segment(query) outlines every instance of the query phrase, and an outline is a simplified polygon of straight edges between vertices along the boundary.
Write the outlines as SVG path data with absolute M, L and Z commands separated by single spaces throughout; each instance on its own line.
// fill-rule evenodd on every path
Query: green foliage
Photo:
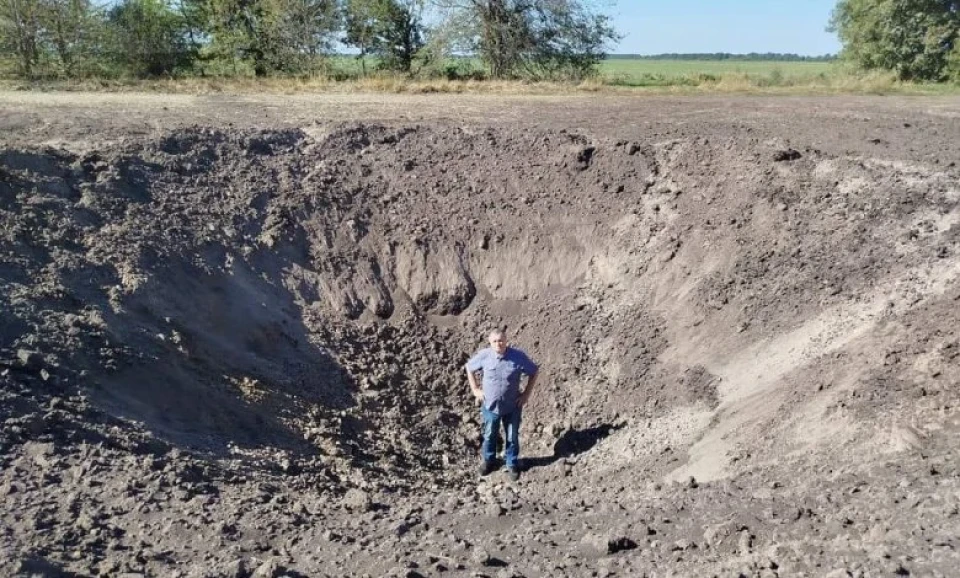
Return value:
M 901 80 L 943 80 L 947 74 L 951 53 L 954 49 L 960 24 L 960 0 L 840 0 L 834 11 L 829 29 L 836 32 L 844 46 L 842 56 L 852 61 L 864 69 L 877 69 L 894 71 Z
M 0 0 L 0 50 L 14 57 L 16 75 L 27 78 L 72 77 L 84 76 L 97 68 L 96 56 L 102 52 L 104 25 L 103 13 L 95 9 L 88 0 Z
M 523 62 L 528 77 L 579 81 L 595 74 L 598 65 L 604 59 L 606 43 L 619 38 L 607 16 L 589 12 L 584 6 L 574 2 L 549 2 L 538 5 L 528 26 L 532 38 L 531 48 Z
M 379 69 L 403 72 L 410 72 L 414 58 L 424 45 L 424 31 L 420 16 L 422 5 L 419 0 L 346 0 L 343 9 L 344 17 L 345 41 L 359 49 L 358 58 L 365 71 L 365 56 L 372 54 L 379 55 Z
M 451 11 L 447 22 L 453 22 L 461 28 L 460 38 L 470 39 L 470 44 L 466 48 L 479 54 L 492 78 L 518 78 L 564 80 L 578 80 L 594 74 L 599 63 L 603 58 L 607 44 L 619 38 L 608 17 L 593 12 L 588 4 L 577 0 L 449 0 L 445 3 Z
M 473 33 L 476 28 L 468 10 L 461 9 L 446 13 L 435 26 L 431 27 L 426 37 L 424 46 L 417 52 L 418 72 L 423 77 L 457 79 L 462 73 L 464 78 L 472 78 L 472 68 L 483 69 L 483 63 L 477 59 L 465 58 L 462 54 L 473 50 Z
M 372 52 L 375 52 L 378 39 L 378 29 L 380 25 L 382 5 L 385 4 L 384 0 L 345 0 L 343 7 L 343 17 L 345 37 L 345 43 L 359 48 L 358 60 L 366 74 L 366 56 Z
M 91 4 L 92 0 L 0 0 L 0 47 L 15 61 L 17 74 L 24 77 L 152 77 L 190 74 L 236 76 L 300 75 L 318 73 L 340 77 L 342 70 L 331 71 L 327 56 L 340 32 L 345 41 L 361 49 L 357 62 L 365 75 L 367 56 L 373 57 L 378 70 L 446 79 L 512 78 L 559 80 L 579 80 L 596 73 L 606 43 L 616 37 L 606 17 L 591 12 L 580 0 L 433 0 L 452 3 L 453 10 L 428 32 L 422 21 L 425 0 L 283 0 L 118 0 L 106 13 Z M 479 54 L 481 64 L 462 55 Z
M 295 74 L 315 72 L 322 62 L 319 56 L 329 50 L 338 26 L 337 8 L 334 0 L 204 0 L 204 10 L 208 15 L 208 29 L 212 39 L 210 54 L 231 61 L 235 71 L 242 61 L 249 61 L 256 76 L 261 77 L 277 72 Z
M 452 57 L 443 61 L 440 65 L 433 68 L 430 75 L 436 78 L 440 78 L 451 81 L 463 81 L 467 80 L 478 81 L 486 80 L 487 76 L 482 65 L 482 63 L 472 58 L 462 58 Z
M 104 20 L 101 12 L 95 9 L 88 0 L 43 0 L 41 17 L 43 25 L 43 33 L 44 45 L 55 54 L 58 75 L 63 75 L 73 78 L 90 74 L 99 70 L 96 55 L 103 45 L 105 32 Z
M 421 21 L 420 12 L 422 7 L 419 2 L 401 2 L 397 0 L 388 0 L 383 18 L 384 25 L 381 29 L 380 54 L 382 58 L 382 68 L 402 72 L 410 72 L 415 57 L 424 46 L 424 29 Z
M 42 5 L 40 0 L 0 0 L 0 49 L 15 56 L 17 73 L 23 76 L 30 77 L 34 75 L 40 62 L 42 51 Z
M 194 48 L 187 42 L 186 23 L 181 15 L 175 12 L 162 0 L 125 0 L 110 10 L 108 17 L 110 52 L 115 60 L 129 74 L 139 77 L 168 76 L 190 67 L 193 60 Z
M 946 72 L 949 79 L 953 82 L 960 83 L 960 31 L 954 39 L 952 50 L 948 56 L 947 61 Z

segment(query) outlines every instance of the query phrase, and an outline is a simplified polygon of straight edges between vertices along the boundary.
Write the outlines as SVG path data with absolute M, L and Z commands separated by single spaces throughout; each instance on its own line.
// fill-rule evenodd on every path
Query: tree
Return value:
M 274 72 L 299 73 L 311 70 L 319 55 L 329 50 L 338 26 L 337 9 L 335 0 L 207 0 L 214 51 L 231 59 L 239 57 L 250 62 L 257 77 L 262 77 Z
M 590 6 L 579 0 L 439 0 L 459 21 L 472 23 L 473 29 L 469 34 L 474 38 L 474 46 L 494 78 L 525 77 L 565 78 L 576 79 L 594 73 L 597 65 L 604 56 L 607 44 L 620 38 L 607 17 L 592 10 Z
M 18 74 L 25 77 L 51 76 L 58 75 L 76 76 L 95 54 L 100 44 L 103 25 L 103 12 L 94 8 L 88 0 L 0 0 L 0 49 L 14 56 Z
M 122 65 L 132 74 L 139 77 L 169 75 L 176 71 L 191 66 L 194 49 L 188 44 L 185 23 L 182 17 L 162 0 L 125 0 L 109 11 L 108 21 L 110 25 L 111 52 L 115 60 Z
M 402 72 L 410 72 L 415 57 L 424 46 L 424 29 L 422 23 L 421 14 L 423 6 L 419 0 L 388 0 L 381 30 L 380 53 L 382 58 L 381 67 Z
M 865 69 L 893 70 L 902 80 L 943 80 L 947 73 L 950 54 L 954 49 L 960 29 L 960 0 L 840 0 L 834 10 L 828 30 L 836 32 L 843 45 L 843 56 Z
M 41 9 L 41 18 L 44 43 L 52 47 L 63 73 L 71 77 L 79 75 L 87 59 L 94 55 L 100 45 L 102 32 L 102 12 L 94 8 L 88 0 L 42 0 Z
M 379 68 L 404 72 L 409 72 L 416 54 L 424 46 L 423 31 L 421 20 L 422 3 L 418 0 L 346 0 L 344 7 L 345 42 L 359 49 L 358 57 L 361 61 L 364 74 L 366 74 L 365 57 L 369 54 L 375 54 L 381 57 Z
M 503 78 L 513 74 L 519 69 L 523 53 L 534 48 L 533 40 L 528 20 L 532 7 L 526 2 L 510 2 L 506 0 L 475 0 L 471 2 L 480 27 L 478 47 L 493 78 Z
M 357 57 L 361 63 L 363 74 L 366 75 L 366 57 L 376 50 L 377 36 L 377 30 L 379 26 L 380 10 L 383 0 L 346 0 L 343 9 L 343 14 L 345 34 L 345 42 L 360 49 Z
M 581 5 L 574 2 L 546 2 L 537 7 L 530 25 L 534 49 L 522 62 L 528 75 L 539 78 L 563 78 L 579 80 L 592 74 L 605 55 L 606 43 L 620 38 L 611 25 L 608 17 L 590 12 Z
M 41 5 L 39 0 L 0 0 L 0 47 L 6 52 L 13 54 L 16 58 L 17 70 L 20 75 L 28 77 L 33 76 L 40 59 Z

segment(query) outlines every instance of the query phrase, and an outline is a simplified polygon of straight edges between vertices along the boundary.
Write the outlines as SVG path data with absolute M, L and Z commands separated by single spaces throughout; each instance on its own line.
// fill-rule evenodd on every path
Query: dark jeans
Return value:
M 485 461 L 489 463 L 493 462 L 496 457 L 498 431 L 502 422 L 506 440 L 505 447 L 505 462 L 508 469 L 517 469 L 520 449 L 519 436 L 519 430 L 521 422 L 522 411 L 519 407 L 509 414 L 496 414 L 483 406 L 482 410 L 483 424 L 483 433 L 482 456 Z

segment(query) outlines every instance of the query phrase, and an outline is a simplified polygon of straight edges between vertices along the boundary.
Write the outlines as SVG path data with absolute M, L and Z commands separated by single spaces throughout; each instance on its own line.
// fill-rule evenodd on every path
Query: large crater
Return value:
M 844 464 L 854 455 L 882 456 L 902 445 L 912 423 L 955 406 L 957 299 L 960 273 L 960 192 L 956 172 L 865 157 L 832 155 L 780 140 L 702 138 L 607 140 L 567 131 L 350 124 L 279 131 L 188 129 L 86 151 L 25 148 L 0 150 L 0 306 L 0 352 L 5 369 L 4 448 L 50 432 L 65 398 L 87 414 L 54 439 L 97 444 L 122 431 L 137 432 L 134 454 L 184 451 L 232 471 L 267 471 L 305 477 L 324 496 L 459 487 L 472 473 L 480 432 L 461 366 L 490 329 L 501 327 L 544 368 L 524 425 L 524 452 L 532 469 L 585 464 L 593 474 L 661 481 L 720 481 L 791 459 L 798 464 Z

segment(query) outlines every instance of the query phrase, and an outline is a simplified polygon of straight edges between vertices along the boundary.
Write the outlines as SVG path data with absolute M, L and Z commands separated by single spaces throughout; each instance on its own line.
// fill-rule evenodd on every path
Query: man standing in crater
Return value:
M 466 363 L 467 375 L 472 394 L 480 402 L 483 420 L 483 435 L 481 475 L 487 475 L 496 469 L 496 448 L 499 429 L 502 422 L 506 438 L 505 461 L 509 478 L 514 481 L 519 480 L 519 431 L 523 408 L 529 400 L 536 382 L 538 367 L 523 351 L 509 346 L 504 332 L 498 330 L 490 333 L 489 338 L 490 347 L 482 349 Z M 526 385 L 521 392 L 520 385 L 523 374 L 527 376 Z M 478 385 L 476 375 L 478 371 L 482 372 L 482 387 Z

